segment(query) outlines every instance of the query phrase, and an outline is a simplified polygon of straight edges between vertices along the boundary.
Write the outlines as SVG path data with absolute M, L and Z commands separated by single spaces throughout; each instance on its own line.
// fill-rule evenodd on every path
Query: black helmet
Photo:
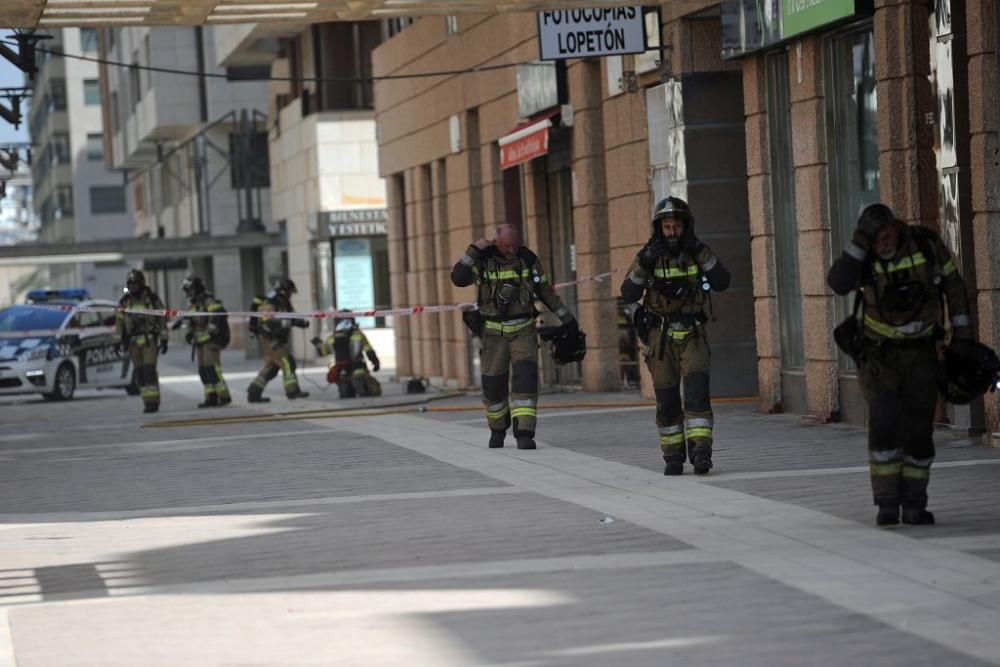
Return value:
M 336 319 L 335 330 L 344 331 L 342 330 L 353 329 L 356 325 L 356 320 L 352 317 L 337 317 Z M 337 313 L 346 313 L 351 312 L 349 309 L 339 309 Z
M 690 208 L 684 200 L 677 197 L 669 196 L 660 200 L 654 208 L 652 219 L 653 236 L 657 236 L 662 234 L 660 223 L 662 219 L 669 217 L 680 218 L 683 222 L 685 235 L 693 233 L 693 218 L 691 214 Z
M 182 289 L 189 298 L 205 293 L 206 288 L 202 279 L 197 276 L 187 276 L 182 284 Z
M 542 340 L 549 342 L 553 359 L 560 365 L 580 361 L 586 356 L 586 335 L 576 327 L 569 327 L 565 325 L 539 328 L 539 335 Z
M 297 292 L 295 282 L 288 278 L 280 278 L 274 284 L 274 291 L 286 297 Z
M 1000 379 L 1000 359 L 992 349 L 980 343 L 970 343 L 958 346 L 954 345 L 945 350 L 944 373 L 939 382 L 939 388 L 944 398 L 949 402 L 955 404 L 968 404 L 988 391 L 997 389 Z
M 126 279 L 126 288 L 128 292 L 139 291 L 146 286 L 146 279 L 143 272 L 137 269 L 133 269 L 128 272 Z

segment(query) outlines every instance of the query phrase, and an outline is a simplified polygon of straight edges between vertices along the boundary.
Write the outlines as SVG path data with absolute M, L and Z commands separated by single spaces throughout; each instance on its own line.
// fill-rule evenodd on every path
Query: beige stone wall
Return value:
M 976 277 L 975 284 L 967 286 L 977 302 L 980 340 L 996 349 L 1000 349 L 1000 109 L 996 52 L 995 0 L 970 0 L 966 5 L 970 122 L 970 150 L 971 156 L 973 245 L 975 253 Z M 986 395 L 985 404 L 988 429 L 993 432 L 1000 431 L 1000 393 Z

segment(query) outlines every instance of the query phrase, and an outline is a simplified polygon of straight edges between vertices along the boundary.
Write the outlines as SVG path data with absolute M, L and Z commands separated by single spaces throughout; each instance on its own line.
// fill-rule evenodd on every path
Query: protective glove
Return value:
M 367 354 L 369 360 L 372 364 L 372 372 L 378 372 L 380 368 L 380 362 L 377 356 L 373 351 L 369 351 Z
M 949 346 L 949 350 L 958 357 L 963 358 L 970 356 L 975 346 L 972 339 L 963 337 L 954 337 Z
M 577 319 L 573 318 L 567 322 L 563 325 L 566 332 L 571 334 L 576 333 L 579 329 L 579 324 Z
M 300 328 L 308 328 L 309 324 L 307 320 L 303 319 L 293 319 L 292 322 L 292 326 Z
M 652 271 L 657 259 L 667 254 L 667 247 L 665 241 L 661 238 L 657 236 L 646 243 L 646 244 L 640 251 L 637 257 L 640 267 L 647 271 Z
M 159 352 L 162 354 L 166 354 L 168 350 L 168 339 L 165 337 L 160 340 L 159 347 Z
M 194 334 L 192 331 L 188 331 L 187 333 L 186 331 L 184 338 L 187 344 L 190 345 L 194 343 Z
M 313 345 L 317 347 L 321 346 L 322 342 L 322 340 L 318 337 L 314 336 L 310 341 Z
M 696 237 L 692 235 L 681 237 L 681 247 L 692 252 L 692 254 L 698 254 L 705 245 Z
M 853 243 L 862 249 L 866 251 L 870 249 L 881 227 L 876 220 L 871 219 L 867 216 L 863 216 L 853 234 L 852 239 Z
M 471 245 L 476 248 L 480 252 L 485 250 L 491 245 L 493 245 L 493 241 L 485 238 L 481 238 L 472 244 Z

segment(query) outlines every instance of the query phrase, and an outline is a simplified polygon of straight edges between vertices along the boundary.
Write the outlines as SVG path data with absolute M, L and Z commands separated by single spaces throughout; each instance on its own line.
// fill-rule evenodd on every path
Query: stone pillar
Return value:
M 743 86 L 746 127 L 747 180 L 753 275 L 753 290 L 758 362 L 759 408 L 762 412 L 781 412 L 781 370 L 782 366 L 780 324 L 778 319 L 774 227 L 770 181 L 771 177 L 770 150 L 768 125 L 766 59 L 762 56 L 743 59 Z
M 602 62 L 589 60 L 576 62 L 569 68 L 569 88 L 574 109 L 576 130 L 572 133 L 573 218 L 578 276 L 589 276 L 611 271 L 607 191 L 605 168 L 605 146 L 602 98 Z M 622 274 L 615 274 L 611 279 L 580 284 L 578 292 L 579 310 L 577 314 L 581 327 L 587 335 L 588 353 L 582 364 L 583 388 L 589 391 L 608 391 L 620 389 L 618 322 L 618 284 Z
M 978 311 L 978 334 L 981 341 L 995 349 L 1000 349 L 1000 243 L 1000 88 L 998 82 L 995 0 L 969 0 L 965 5 L 967 28 L 968 78 L 970 129 L 970 177 L 972 181 L 972 229 L 976 271 L 975 280 L 966 284 L 971 297 L 976 300 Z M 990 393 L 984 398 L 987 429 L 992 432 L 1000 431 L 1000 393 Z
M 807 412 L 813 419 L 826 422 L 835 418 L 839 409 L 838 357 L 831 333 L 837 324 L 833 297 L 826 285 L 826 273 L 832 256 L 830 216 L 828 206 L 828 171 L 826 147 L 823 52 L 823 41 L 818 35 L 792 44 L 792 61 L 789 68 L 793 155 L 795 171 L 796 214 L 799 233 L 799 256 L 806 377 Z
M 404 174 L 397 174 L 386 179 L 388 218 L 388 248 L 390 271 L 391 296 L 393 306 L 404 306 L 409 303 L 406 277 L 407 271 L 405 181 Z M 396 349 L 396 367 L 397 377 L 412 375 L 412 366 L 409 343 L 410 335 L 409 325 L 406 318 L 394 318 Z

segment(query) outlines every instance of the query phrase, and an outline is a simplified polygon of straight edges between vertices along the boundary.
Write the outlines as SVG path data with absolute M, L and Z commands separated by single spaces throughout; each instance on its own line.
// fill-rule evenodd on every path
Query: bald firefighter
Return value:
M 168 343 L 165 328 L 166 319 L 162 316 L 125 312 L 127 310 L 165 310 L 163 302 L 147 285 L 143 272 L 135 268 L 126 275 L 126 291 L 119 303 L 120 310 L 116 316 L 115 332 L 122 349 L 128 352 L 134 371 L 134 375 L 144 407 L 144 413 L 157 413 L 160 403 L 160 394 L 157 369 L 158 353 L 167 353 Z
M 292 279 L 283 278 L 276 281 L 271 292 L 255 300 L 255 306 L 259 316 L 251 317 L 251 332 L 260 339 L 261 349 L 265 364 L 248 388 L 247 399 L 249 403 L 269 403 L 270 398 L 262 396 L 263 390 L 271 379 L 282 373 L 284 390 L 287 398 L 291 400 L 308 397 L 309 393 L 301 390 L 296 374 L 296 363 L 291 351 L 290 338 L 291 327 L 308 328 L 308 322 L 302 319 L 274 317 L 273 313 L 294 312 L 290 296 L 298 291 Z
M 512 425 L 518 449 L 535 449 L 538 388 L 538 339 L 535 320 L 539 313 L 534 307 L 537 298 L 570 330 L 578 330 L 577 321 L 557 295 L 537 256 L 521 244 L 518 229 L 509 223 L 496 227 L 494 240 L 480 239 L 469 247 L 452 269 L 451 282 L 461 288 L 476 283 L 478 311 L 467 313 L 466 322 L 475 335 L 481 335 L 481 376 L 484 405 L 491 434 L 489 448 L 503 447 L 507 429 Z
M 855 313 L 848 331 L 838 326 L 837 341 L 859 364 L 858 377 L 869 408 L 869 463 L 877 525 L 914 524 L 934 524 L 934 515 L 927 510 L 930 467 L 934 459 L 933 424 L 938 398 L 939 348 L 950 333 L 950 349 L 962 357 L 975 345 L 967 294 L 954 257 L 938 235 L 923 227 L 905 225 L 886 205 L 874 204 L 863 210 L 851 241 L 829 270 L 828 285 L 840 296 L 856 290 Z
M 662 455 L 665 462 L 664 475 L 682 475 L 685 459 L 689 458 L 695 474 L 706 475 L 713 466 L 712 457 L 714 420 L 710 399 L 710 349 L 704 326 L 708 318 L 703 310 L 710 291 L 720 292 L 728 288 L 731 276 L 712 249 L 694 235 L 694 221 L 687 203 L 678 197 L 667 197 L 656 204 L 652 221 L 651 238 L 637 255 L 621 287 L 621 295 L 626 303 L 641 302 L 634 319 L 638 335 L 645 346 L 645 359 L 651 373 L 657 407 L 656 418 Z

